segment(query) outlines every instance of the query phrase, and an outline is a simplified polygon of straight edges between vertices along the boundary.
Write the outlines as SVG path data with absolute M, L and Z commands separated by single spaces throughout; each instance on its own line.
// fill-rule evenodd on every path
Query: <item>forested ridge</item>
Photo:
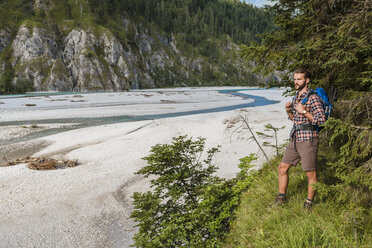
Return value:
M 215 37 L 224 34 L 229 35 L 237 43 L 243 43 L 248 44 L 252 41 L 260 40 L 256 35 L 269 30 L 273 27 L 270 15 L 258 8 L 237 0 L 119 0 L 107 0 L 103 1 L 95 0 L 64 0 L 54 3 L 50 0 L 40 1 L 52 7 L 47 14 L 45 10 L 35 11 L 32 4 L 33 1 L 21 0 L 14 1 L 5 1 L 0 4 L 0 27 L 4 27 L 13 28 L 20 24 L 26 17 L 38 22 L 48 22 L 48 16 L 53 18 L 58 22 L 65 20 L 74 20 L 77 25 L 81 25 L 85 22 L 91 22 L 108 27 L 117 25 L 120 18 L 128 15 L 134 18 L 138 21 L 142 19 L 155 24 L 169 33 L 183 33 L 188 41 L 193 44 L 211 35 Z
M 109 23 L 111 18 L 121 16 L 124 12 L 137 19 L 140 16 L 150 23 L 155 23 L 166 31 L 174 33 L 182 33 L 186 41 L 193 44 L 197 44 L 209 36 L 218 37 L 223 34 L 229 35 L 235 43 L 243 43 L 247 44 L 253 41 L 257 41 L 260 39 L 255 35 L 272 29 L 272 21 L 270 16 L 257 8 L 237 0 L 140 0 L 108 1 L 90 0 L 90 6 L 97 22 L 103 25 Z
M 52 82 L 55 78 L 63 82 L 62 90 L 119 90 L 134 88 L 215 85 L 256 85 L 264 80 L 251 72 L 250 63 L 239 58 L 237 44 L 249 44 L 260 39 L 257 34 L 273 29 L 272 19 L 269 14 L 251 5 L 235 0 L 119 0 L 64 0 L 60 1 L 48 0 L 14 0 L 0 2 L 0 91 L 6 93 L 33 90 L 60 90 Z M 71 69 L 71 64 L 65 60 L 66 43 L 75 29 L 92 32 L 96 39 L 94 45 L 85 44 L 84 54 L 90 55 L 85 59 L 96 58 L 90 65 L 103 73 L 94 75 L 83 68 Z M 22 59 L 16 58 L 14 44 L 21 36 L 25 43 L 30 38 L 31 48 L 39 51 L 28 51 L 23 53 L 34 57 Z M 106 54 L 110 47 L 120 47 L 124 49 L 113 53 L 121 53 L 127 65 L 119 68 L 107 59 L 110 55 Z M 105 32 L 114 38 L 115 45 L 102 44 L 102 36 Z M 79 70 L 84 72 L 84 79 L 72 74 L 72 82 L 68 81 L 68 76 Z M 33 40 L 36 28 L 42 42 L 41 46 Z M 52 56 L 47 58 L 41 53 L 51 49 Z M 32 31 L 28 33 L 19 31 L 24 27 Z M 55 75 L 57 71 L 50 68 L 58 67 L 59 74 Z M 113 78 L 119 79 L 107 84 Z M 94 81 L 89 86 L 87 80 Z M 69 56 L 81 56 L 76 53 Z M 25 71 L 26 64 L 30 69 Z M 127 73 L 122 71 L 128 67 Z M 54 52 L 56 46 L 59 51 Z

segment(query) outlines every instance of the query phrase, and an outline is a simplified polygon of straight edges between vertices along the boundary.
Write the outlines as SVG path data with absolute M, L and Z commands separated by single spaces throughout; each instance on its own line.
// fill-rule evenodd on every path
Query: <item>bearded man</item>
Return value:
M 293 123 L 293 127 L 290 136 L 290 142 L 287 146 L 281 162 L 278 167 L 279 194 L 276 198 L 276 203 L 280 205 L 286 203 L 286 193 L 288 182 L 288 172 L 291 167 L 297 165 L 301 161 L 302 170 L 305 171 L 308 181 L 308 190 L 307 197 L 304 203 L 304 208 L 310 209 L 313 203 L 315 192 L 312 186 L 317 183 L 316 167 L 317 163 L 318 141 L 318 127 L 326 121 L 326 117 L 321 98 L 316 94 L 311 94 L 311 90 L 309 89 L 310 77 L 310 72 L 306 69 L 301 68 L 294 72 L 294 86 L 297 92 L 292 102 L 286 103 L 285 108 L 289 118 Z M 304 103 L 302 103 L 305 98 L 308 100 Z

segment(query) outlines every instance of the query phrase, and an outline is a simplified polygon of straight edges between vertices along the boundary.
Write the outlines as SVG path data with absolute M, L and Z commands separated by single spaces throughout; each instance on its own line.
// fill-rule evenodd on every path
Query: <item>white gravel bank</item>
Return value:
M 133 223 L 128 217 L 131 209 L 130 197 L 133 192 L 147 190 L 149 182 L 133 174 L 145 164 L 141 158 L 148 155 L 151 146 L 160 143 L 169 143 L 173 137 L 185 134 L 195 137 L 201 136 L 206 138 L 207 147 L 221 145 L 221 152 L 216 155 L 214 162 L 219 168 L 218 175 L 229 178 L 233 177 L 238 170 L 239 158 L 258 151 L 257 145 L 251 142 L 237 140 L 226 132 L 224 121 L 236 115 L 235 110 L 226 112 L 212 113 L 155 120 L 105 125 L 73 130 L 46 137 L 41 140 L 52 144 L 38 152 L 35 156 L 51 156 L 70 159 L 78 159 L 81 163 L 78 167 L 51 171 L 32 171 L 24 165 L 9 167 L 0 167 L 0 247 L 129 247 L 134 232 Z M 207 107 L 215 107 L 241 103 L 247 101 L 240 98 L 220 94 L 208 88 L 204 90 L 191 89 L 173 94 L 150 92 L 107 93 L 107 98 L 115 98 L 114 102 L 118 102 L 118 98 L 128 98 L 128 102 L 122 99 L 121 104 L 128 104 L 126 108 L 120 107 L 102 106 L 101 98 L 91 94 L 76 98 L 88 100 L 77 104 L 90 103 L 93 107 L 77 107 L 72 111 L 64 105 L 65 101 L 59 101 L 60 105 L 54 105 L 55 101 L 46 102 L 45 97 L 38 100 L 32 99 L 37 104 L 31 112 L 19 99 L 17 105 L 9 99 L 2 99 L 1 121 L 19 120 L 23 118 L 36 118 L 74 117 L 80 112 L 83 116 L 127 114 L 161 113 Z M 247 108 L 247 113 L 255 131 L 262 131 L 265 124 L 270 123 L 278 127 L 285 125 L 288 127 L 279 133 L 281 141 L 287 138 L 291 124 L 287 119 L 284 109 L 285 102 L 291 99 L 282 97 L 282 90 L 259 90 L 246 93 L 264 96 L 269 99 L 282 101 L 277 104 L 251 108 Z M 142 100 L 129 97 L 137 94 Z M 13 104 L 14 109 L 9 109 L 9 104 Z M 260 155 L 258 166 L 263 161 Z M 177 101 L 177 104 L 170 102 L 165 101 Z M 149 93 L 153 96 L 143 96 Z M 160 109 L 158 103 L 164 107 Z M 94 104 L 101 104 L 98 108 Z

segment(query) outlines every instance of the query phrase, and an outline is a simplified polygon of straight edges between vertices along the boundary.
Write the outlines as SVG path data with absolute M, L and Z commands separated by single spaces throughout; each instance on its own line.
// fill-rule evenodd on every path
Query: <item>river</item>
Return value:
M 131 114 L 107 116 L 91 117 L 59 117 L 35 119 L 28 119 L 5 121 L 0 121 L 0 126 L 19 126 L 59 123 L 65 123 L 72 124 L 62 127 L 54 128 L 50 128 L 30 133 L 24 136 L 16 137 L 9 140 L 0 140 L 0 146 L 20 142 L 26 141 L 58 133 L 80 128 L 117 123 L 159 119 L 166 118 L 190 115 L 228 111 L 245 108 L 268 105 L 277 103 L 280 101 L 268 99 L 262 96 L 251 94 L 248 92 L 255 92 L 265 90 L 257 88 L 237 88 L 235 89 L 201 88 L 200 92 L 211 92 L 230 96 L 234 98 L 239 98 L 239 104 L 235 104 L 236 102 L 227 101 L 218 107 L 208 107 L 198 106 L 198 109 L 194 110 L 190 107 L 186 107 L 183 111 L 177 111 L 173 110 L 169 112 L 166 110 L 159 113 L 151 114 L 141 114 L 139 110 L 137 113 Z M 53 97 L 53 101 L 59 100 L 61 104 L 47 105 L 43 105 L 39 107 L 39 111 L 44 112 L 63 109 L 66 111 L 78 110 L 80 108 L 82 112 L 90 108 L 104 107 L 109 108 L 119 107 L 126 108 L 131 105 L 135 109 L 137 105 L 132 102 L 116 102 L 112 100 L 108 102 L 91 103 L 83 105 L 81 104 L 63 106 L 65 98 L 72 97 L 82 98 L 92 95 L 92 93 L 52 92 L 42 92 L 40 93 L 34 93 L 18 95 L 8 95 L 0 96 L 0 100 L 4 101 L 9 101 L 8 112 L 24 111 L 21 107 L 16 108 L 12 108 L 16 103 L 9 102 L 13 100 L 17 102 L 25 100 L 47 99 Z M 187 99 L 183 99 L 182 96 L 189 94 L 187 89 L 180 88 L 178 89 L 162 89 L 140 91 L 130 91 L 130 93 L 139 95 L 141 94 L 148 97 L 152 94 L 161 92 L 163 98 L 161 108 L 165 110 L 168 105 L 191 103 L 193 100 Z M 164 96 L 168 94 L 173 94 L 180 91 L 184 95 L 176 95 L 181 96 L 179 102 L 176 102 L 174 98 L 170 100 L 165 100 Z M 114 93 L 94 93 L 101 97 L 104 94 L 116 94 Z M 7 106 L 0 105 L 0 110 L 6 110 Z M 198 99 L 193 101 L 202 104 L 203 99 Z M 198 89 L 194 88 L 189 92 L 198 93 Z M 25 115 L 20 114 L 19 119 Z M 149 101 L 145 98 L 142 102 Z M 207 98 L 204 102 L 208 102 Z M 27 103 L 23 103 L 24 107 Z M 27 104 L 30 105 L 37 105 L 35 104 Z M 73 101 L 77 103 L 80 101 Z M 6 111 L 3 115 L 5 117 Z

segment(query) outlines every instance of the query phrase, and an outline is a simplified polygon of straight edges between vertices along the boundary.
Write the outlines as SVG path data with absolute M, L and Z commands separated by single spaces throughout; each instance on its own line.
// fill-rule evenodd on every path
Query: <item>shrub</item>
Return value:
M 28 91 L 33 91 L 34 89 L 33 82 L 27 79 L 18 79 L 14 85 L 11 86 L 13 87 L 12 91 L 16 93 L 24 93 Z
M 235 178 L 228 180 L 213 175 L 218 168 L 212 164 L 212 159 L 218 148 L 210 148 L 203 159 L 205 139 L 199 138 L 194 141 L 186 136 L 180 136 L 173 139 L 172 144 L 156 145 L 152 147 L 150 155 L 144 158 L 149 164 L 137 172 L 147 177 L 155 175 L 156 179 L 151 180 L 151 186 L 154 190 L 143 193 L 133 193 L 134 210 L 130 216 L 138 223 L 139 231 L 134 238 L 134 245 L 138 247 L 219 247 L 233 219 L 234 211 L 239 204 L 241 194 L 249 185 L 255 173 L 249 169 L 251 168 L 250 162 L 256 158 L 252 155 L 242 159 L 239 166 L 241 171 Z

